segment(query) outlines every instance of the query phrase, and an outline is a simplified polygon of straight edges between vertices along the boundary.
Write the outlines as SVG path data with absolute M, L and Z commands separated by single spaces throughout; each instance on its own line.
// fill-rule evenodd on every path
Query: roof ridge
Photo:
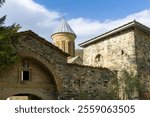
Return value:
M 135 26 L 139 26 L 145 29 L 150 30 L 150 28 L 146 26 L 135 20 L 134 20 L 130 22 L 129 22 L 118 27 L 106 32 L 99 35 L 93 38 L 79 44 L 80 47 L 85 47 L 85 46 L 98 40 L 100 39 L 98 38 L 103 38 L 107 36 L 115 33 L 121 30 L 131 27 Z
M 18 34 L 29 34 L 30 36 L 30 34 L 40 41 L 41 42 L 49 46 L 59 52 L 65 55 L 65 56 L 69 56 L 69 54 L 61 50 L 61 49 L 54 45 L 50 42 L 44 38 L 40 36 L 36 33 L 31 30 L 28 30 L 24 31 L 18 32 Z

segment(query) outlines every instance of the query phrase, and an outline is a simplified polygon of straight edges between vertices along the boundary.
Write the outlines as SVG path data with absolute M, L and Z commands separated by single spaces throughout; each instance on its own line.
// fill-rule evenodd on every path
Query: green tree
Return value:
M 20 27 L 21 26 L 17 25 L 14 24 L 10 26 L 5 26 L 4 24 L 6 17 L 7 16 L 4 16 L 0 18 L 0 70 L 9 64 L 14 63 L 17 59 L 18 58 L 17 55 L 15 46 L 18 41 L 17 40 L 17 32 Z M 5 1 L 6 0 L 0 0 L 0 7 L 2 6 Z

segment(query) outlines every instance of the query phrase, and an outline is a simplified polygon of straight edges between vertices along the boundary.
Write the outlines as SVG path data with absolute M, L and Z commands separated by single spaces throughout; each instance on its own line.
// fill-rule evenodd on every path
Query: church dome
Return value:
M 57 33 L 70 33 L 74 35 L 75 35 L 76 38 L 76 35 L 72 29 L 67 22 L 63 16 L 59 25 L 56 29 L 52 35 L 56 34 Z

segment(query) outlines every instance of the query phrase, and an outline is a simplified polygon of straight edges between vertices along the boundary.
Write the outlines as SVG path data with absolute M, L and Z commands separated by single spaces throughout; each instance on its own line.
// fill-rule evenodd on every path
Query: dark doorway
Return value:
M 35 95 L 31 94 L 16 94 L 18 95 L 14 95 L 7 98 L 7 100 L 41 100 L 43 99 Z

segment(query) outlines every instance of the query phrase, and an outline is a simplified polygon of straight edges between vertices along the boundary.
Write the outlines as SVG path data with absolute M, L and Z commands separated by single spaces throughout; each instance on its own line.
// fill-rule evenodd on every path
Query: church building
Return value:
M 150 99 L 150 33 L 150 29 L 147 27 L 136 21 L 133 21 L 126 24 L 110 31 L 100 35 L 78 45 L 83 48 L 83 60 L 80 56 L 75 56 L 75 40 L 77 36 L 63 17 L 60 24 L 55 31 L 51 36 L 53 43 L 49 42 L 32 31 L 30 30 L 22 32 L 19 32 L 18 44 L 16 44 L 18 54 L 20 59 L 15 64 L 11 64 L 5 68 L 0 71 L 0 99 L 4 100 L 5 99 L 39 99 L 43 100 L 60 99 L 136 99 L 134 98 L 143 99 Z M 140 82 L 141 89 L 137 89 L 135 85 L 131 87 L 135 87 L 130 96 L 125 93 L 126 89 L 124 88 L 125 82 L 123 81 L 121 86 L 119 80 L 123 78 L 123 71 L 125 71 L 132 76 L 138 77 L 138 81 Z M 130 77 L 128 80 L 132 80 Z

